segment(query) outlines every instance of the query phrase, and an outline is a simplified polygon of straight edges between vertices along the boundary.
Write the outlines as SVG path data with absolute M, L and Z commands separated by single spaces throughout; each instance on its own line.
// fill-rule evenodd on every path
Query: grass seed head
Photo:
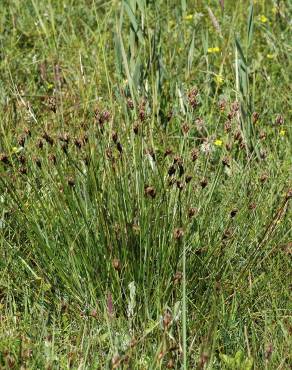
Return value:
M 283 125 L 284 123 L 284 118 L 283 116 L 279 114 L 279 116 L 278 114 L 275 120 L 275 124 L 278 126 Z
M 258 122 L 259 118 L 259 113 L 257 112 L 253 112 L 252 116 L 252 120 L 253 124 L 256 124 Z
M 169 311 L 165 311 L 163 318 L 163 327 L 166 331 L 168 329 L 170 325 L 172 320 L 172 316 L 170 312 Z
M 0 153 L 0 162 L 1 162 L 6 165 L 8 165 L 10 162 L 8 156 L 4 153 Z
M 194 207 L 190 207 L 192 208 L 189 208 L 188 213 L 188 217 L 191 218 L 195 216 L 198 212 L 198 209 Z
M 208 180 L 205 178 L 203 178 L 200 182 L 201 188 L 202 186 L 202 189 L 206 188 L 206 187 L 208 184 Z
M 195 148 L 191 151 L 191 158 L 194 163 L 198 158 L 199 156 L 199 150 Z
M 169 176 L 173 176 L 174 175 L 176 171 L 176 167 L 173 165 L 171 165 L 168 170 L 168 174 Z
M 173 237 L 174 235 L 174 239 L 179 240 L 183 238 L 184 234 L 184 232 L 182 228 L 177 228 L 174 230 Z
M 119 272 L 121 271 L 121 261 L 119 259 L 115 258 L 114 258 L 112 262 L 112 265 L 115 270 Z
M 152 198 L 153 200 L 156 196 L 156 191 L 154 187 L 152 186 L 145 186 L 144 191 L 144 192 L 146 196 Z

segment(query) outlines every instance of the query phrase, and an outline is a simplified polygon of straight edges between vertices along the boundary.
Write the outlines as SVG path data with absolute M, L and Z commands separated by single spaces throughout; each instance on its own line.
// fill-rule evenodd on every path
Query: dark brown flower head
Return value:
M 177 155 L 178 156 L 175 156 L 173 160 L 173 164 L 183 165 L 181 164 L 183 164 L 183 160 L 182 157 L 181 157 Z
M 82 138 L 75 138 L 74 141 L 74 145 L 75 145 L 77 149 L 81 149 L 84 144 L 84 142 Z
M 44 144 L 42 139 L 39 139 L 37 143 L 37 147 L 40 149 L 42 149 Z
M 102 127 L 104 124 L 105 123 L 109 121 L 111 116 L 110 112 L 108 110 L 100 111 L 101 110 L 97 107 L 95 110 L 95 118 L 98 124 Z
M 175 165 L 171 165 L 168 170 L 168 174 L 169 176 L 173 176 L 175 174 L 176 170 L 176 169 Z
M 232 235 L 232 230 L 228 228 L 226 230 L 225 229 L 222 237 L 222 241 L 223 240 L 229 239 Z
M 178 271 L 179 272 L 176 272 L 173 279 L 173 283 L 176 285 L 179 284 L 183 276 L 182 272 Z
M 238 129 L 234 134 L 234 140 L 241 142 L 243 140 L 242 135 L 240 130 Z
M 242 150 L 246 149 L 246 144 L 243 140 L 241 143 L 240 141 L 239 148 Z
M 228 157 L 224 157 L 222 160 L 222 164 L 225 166 L 229 167 L 230 165 L 230 158 Z
M 109 148 L 107 148 L 105 152 L 107 158 L 109 159 L 113 159 L 113 154 L 111 149 Z
M 167 117 L 167 122 L 168 122 L 172 119 L 173 115 L 173 111 L 171 109 L 167 114 L 166 119 Z
M 166 331 L 168 329 L 172 321 L 172 316 L 170 312 L 168 311 L 167 310 L 164 314 L 163 319 L 163 327 Z
M 260 155 L 261 159 L 264 159 L 262 160 L 266 159 L 267 155 L 267 151 L 265 149 L 261 149 L 260 151 Z
M 54 154 L 50 154 L 49 157 L 49 161 L 53 163 L 55 166 L 56 162 L 56 156 Z
M 199 156 L 199 150 L 195 148 L 191 151 L 191 158 L 194 163 L 198 158 Z
M 196 129 L 200 132 L 204 129 L 205 123 L 204 125 L 204 120 L 200 117 L 196 119 L 195 122 Z
M 115 258 L 114 258 L 112 262 L 112 265 L 115 270 L 119 272 L 120 270 L 121 272 L 121 261 L 119 259 Z
M 60 134 L 58 138 L 59 138 L 59 140 L 68 144 L 70 140 L 70 135 L 67 133 L 62 133 L 64 134 Z
M 88 166 L 89 165 L 91 160 L 89 155 L 85 155 L 83 158 L 83 161 L 86 166 Z
M 28 174 L 27 173 L 27 168 L 23 166 L 22 165 L 19 169 L 19 172 L 24 175 Z
M 185 179 L 185 181 L 187 184 L 191 181 L 193 177 L 191 175 L 187 175 Z
M 226 150 L 230 152 L 232 149 L 232 143 L 231 142 L 227 142 L 225 146 Z
M 102 118 L 103 122 L 108 122 L 110 120 L 111 116 L 110 112 L 108 110 L 104 110 L 102 113 Z
M 227 103 L 225 99 L 221 99 L 223 100 L 220 100 L 218 105 L 221 112 L 223 112 L 226 108 Z
M 167 148 L 164 153 L 164 157 L 166 157 L 172 154 L 173 154 L 173 153 L 172 149 L 168 148 Z
M 45 141 L 51 145 L 55 144 L 54 143 L 54 141 L 52 137 L 46 132 L 44 132 L 42 136 L 42 137 Z
M 231 131 L 232 125 L 230 120 L 227 120 L 224 125 L 224 131 L 227 133 Z
M 151 156 L 154 161 L 156 160 L 156 156 L 155 152 L 153 148 L 150 148 L 146 150 L 145 153 Z
M 47 102 L 49 110 L 53 111 L 55 114 L 57 109 L 57 105 L 56 98 L 54 96 L 50 96 L 49 98 L 48 96 L 48 100 Z
M 175 178 L 171 178 L 170 180 L 169 178 L 168 185 L 170 187 L 174 185 L 176 181 Z
M 248 207 L 251 211 L 252 210 L 256 209 L 256 203 L 255 202 L 251 202 Z
M 195 87 L 191 89 L 188 93 L 188 101 L 191 107 L 194 109 L 196 108 L 198 104 L 197 100 L 198 92 L 197 87 L 196 89 Z
M 9 160 L 8 156 L 4 153 L 0 153 L 0 162 L 1 162 L 7 165 L 10 163 Z
M 30 137 L 31 135 L 31 130 L 27 127 L 24 128 L 24 133 L 25 135 Z
M 144 109 L 145 108 L 140 108 L 139 113 L 139 117 L 141 122 L 143 122 L 146 118 L 146 113 Z
M 117 150 L 118 150 L 121 155 L 123 151 L 123 149 L 122 144 L 119 142 L 116 143 Z
M 239 111 L 240 106 L 238 101 L 234 101 L 231 105 L 231 109 L 234 113 L 235 112 Z
M 254 124 L 257 123 L 257 122 L 259 118 L 259 113 L 257 112 L 253 112 L 252 117 L 252 121 Z
M 276 125 L 283 125 L 284 123 L 284 118 L 283 116 L 279 114 L 280 115 L 277 115 L 275 122 Z
M 153 198 L 151 199 L 155 198 L 156 194 L 156 191 L 154 187 L 152 186 L 145 186 L 144 191 L 145 195 L 148 197 Z
M 201 187 L 204 189 L 208 184 L 208 182 L 206 178 L 203 178 L 200 182 Z
M 179 177 L 182 177 L 185 171 L 182 163 L 180 163 L 178 164 L 179 172 Z
M 18 160 L 23 166 L 26 162 L 26 158 L 23 154 L 18 157 Z
M 40 158 L 36 158 L 38 157 L 34 158 L 35 163 L 37 167 L 41 168 L 42 165 L 41 162 Z
M 66 142 L 62 142 L 61 144 L 61 148 L 64 153 L 67 153 L 68 149 L 68 143 Z
M 26 139 L 26 136 L 24 135 L 20 135 L 18 138 L 18 144 L 22 147 L 24 147 Z
M 184 134 L 187 134 L 188 133 L 190 129 L 189 125 L 185 122 L 182 126 L 182 130 Z
M 176 182 L 177 187 L 179 190 L 183 190 L 184 186 L 183 182 L 178 180 Z
M 267 181 L 268 177 L 269 177 L 267 173 L 263 173 L 263 175 L 262 173 L 259 179 L 261 183 L 265 183 Z
M 133 126 L 133 130 L 136 136 L 139 132 L 139 126 L 137 123 Z
M 230 213 L 230 217 L 233 218 L 235 217 L 238 212 L 238 209 L 234 208 L 236 209 L 233 209 Z
M 68 176 L 67 182 L 70 187 L 76 186 L 75 185 L 75 181 L 73 177 L 71 175 L 69 178 Z
M 259 136 L 260 140 L 265 140 L 267 136 L 266 132 L 262 130 L 262 132 L 261 130 Z
M 192 207 L 191 207 L 188 211 L 188 217 L 191 218 L 195 216 L 196 214 L 197 216 L 198 210 L 199 209 Z
M 127 107 L 131 110 L 135 109 L 134 108 L 134 104 L 132 99 L 130 98 L 128 98 L 127 101 Z
M 112 134 L 112 139 L 114 143 L 117 143 L 118 139 L 118 135 L 116 131 L 115 130 Z
M 184 237 L 184 232 L 182 228 L 176 228 L 174 231 L 173 236 L 174 234 L 174 239 L 178 240 L 182 239 L 183 235 Z

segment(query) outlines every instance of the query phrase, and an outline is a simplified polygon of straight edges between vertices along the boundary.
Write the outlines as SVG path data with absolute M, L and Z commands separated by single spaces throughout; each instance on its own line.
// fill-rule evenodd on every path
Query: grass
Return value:
M 247 7 L 247 1 L 152 1 L 148 0 L 98 1 L 51 0 L 47 2 L 31 0 L 3 0 L 0 15 L 0 103 L 0 203 L 0 367 L 16 369 L 166 369 L 288 369 L 291 364 L 291 157 L 290 46 L 291 28 L 289 2 L 259 0 Z

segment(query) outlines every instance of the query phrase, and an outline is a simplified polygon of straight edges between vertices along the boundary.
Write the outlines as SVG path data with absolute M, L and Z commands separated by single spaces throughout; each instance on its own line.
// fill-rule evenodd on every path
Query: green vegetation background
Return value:
M 109 368 L 134 369 L 196 368 L 200 369 L 288 369 L 291 365 L 291 191 L 291 6 L 288 1 L 116 0 L 109 1 L 75 0 L 2 0 L 0 12 L 0 354 L 0 367 L 20 369 L 105 369 Z

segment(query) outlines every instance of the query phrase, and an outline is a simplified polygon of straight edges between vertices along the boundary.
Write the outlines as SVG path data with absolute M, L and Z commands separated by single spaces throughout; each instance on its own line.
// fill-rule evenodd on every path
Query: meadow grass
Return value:
M 241 369 L 289 369 L 292 363 L 291 276 L 291 115 L 290 87 L 291 79 L 291 7 L 288 1 L 119 0 L 105 1 L 79 0 L 2 0 L 0 14 L 0 267 L 0 367 L 4 369 Z

